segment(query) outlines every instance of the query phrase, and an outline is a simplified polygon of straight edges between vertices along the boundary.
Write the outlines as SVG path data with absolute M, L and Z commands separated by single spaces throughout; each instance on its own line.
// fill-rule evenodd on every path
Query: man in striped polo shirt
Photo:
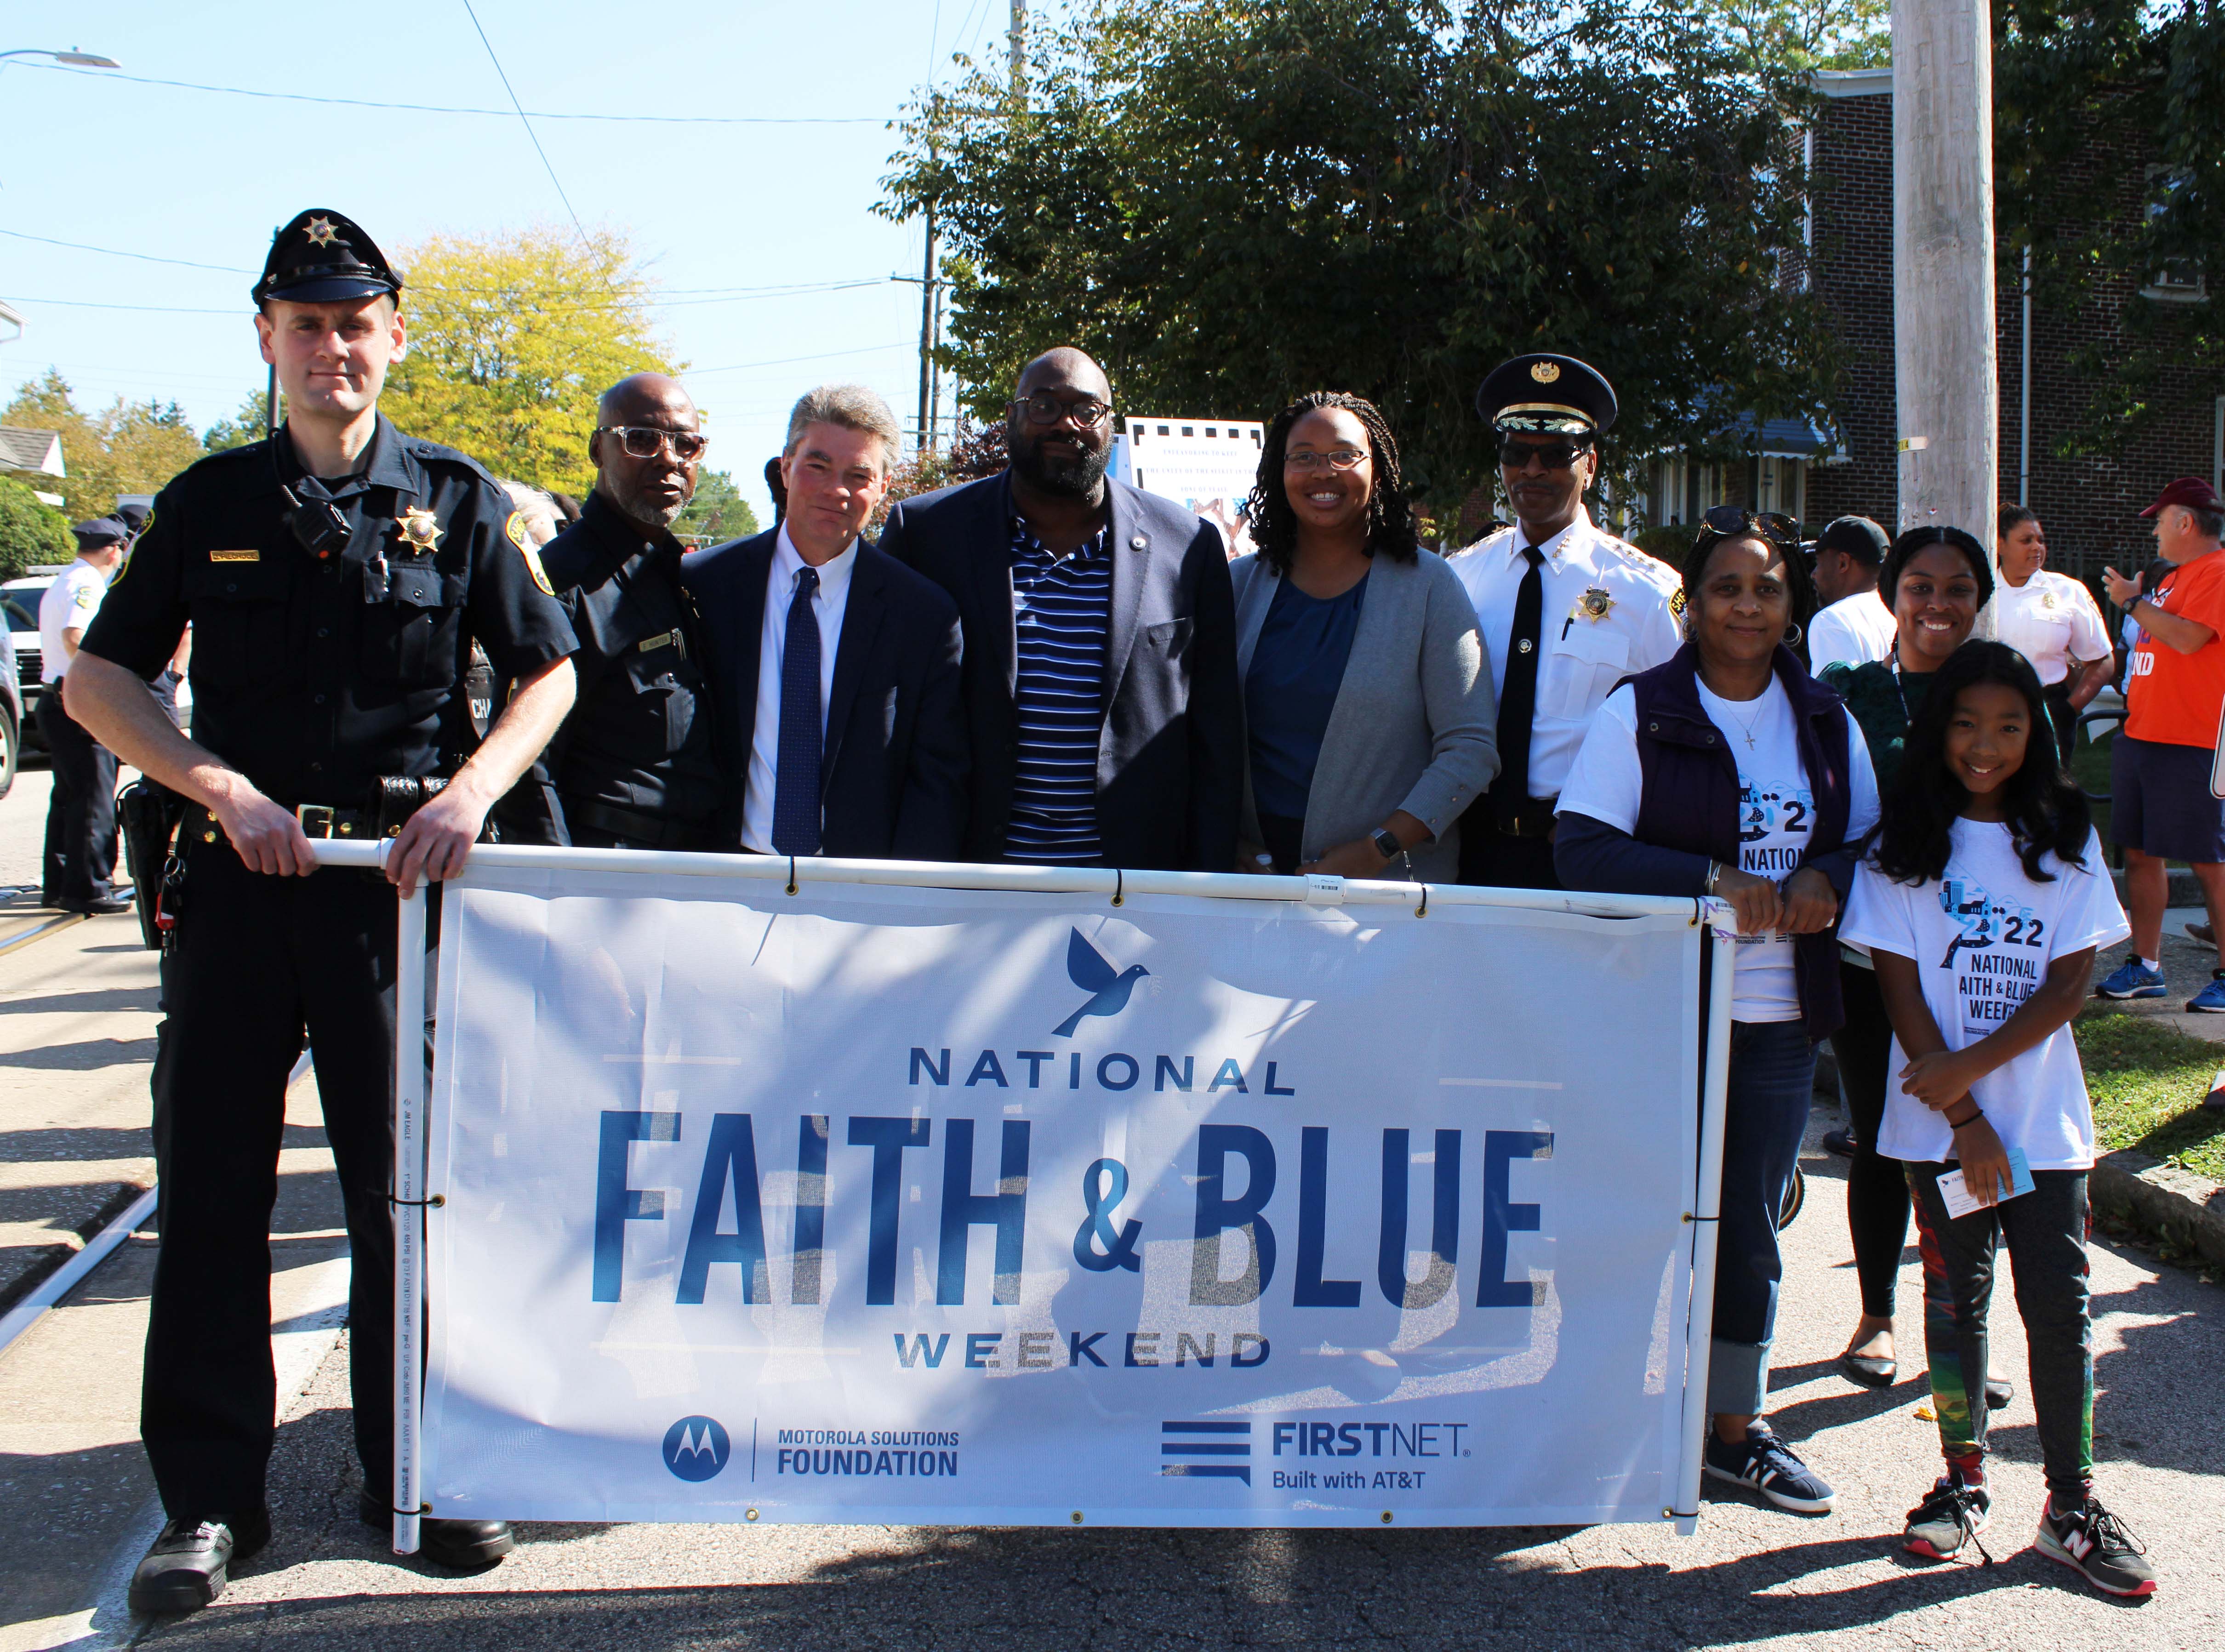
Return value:
M 997 476 L 900 503 L 891 513 L 879 547 L 940 584 L 959 604 L 965 643 L 963 680 L 973 763 L 967 858 L 1143 869 L 1227 870 L 1233 867 L 1242 767 L 1231 585 L 1219 532 L 1191 513 L 1106 477 L 1113 420 L 1109 384 L 1100 367 L 1081 350 L 1059 347 L 1024 368 L 1007 411 L 1008 469 Z

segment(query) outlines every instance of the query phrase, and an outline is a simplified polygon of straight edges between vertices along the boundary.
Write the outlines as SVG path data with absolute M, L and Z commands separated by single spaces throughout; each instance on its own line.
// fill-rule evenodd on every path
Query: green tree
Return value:
M 650 288 L 622 234 L 605 230 L 582 240 L 572 230 L 542 226 L 492 243 L 437 236 L 402 254 L 409 348 L 388 377 L 382 409 L 403 431 L 460 449 L 496 473 L 583 497 L 594 480 L 586 450 L 599 395 L 616 380 L 638 370 L 681 371 L 650 322 Z
M 206 452 L 213 453 L 262 440 L 269 431 L 269 393 L 267 388 L 255 389 L 244 399 L 237 413 L 231 419 L 220 421 L 203 434 L 202 441 Z
M 1525 350 L 1561 349 L 1594 362 L 1616 383 L 1623 409 L 1610 457 L 1680 446 L 1734 452 L 1736 412 L 1822 415 L 1835 383 L 1835 348 L 1818 302 L 1780 277 L 1780 251 L 1797 246 L 1803 187 L 1792 122 L 1812 105 L 1801 78 L 1771 64 L 1754 68 L 1708 19 L 1609 0 L 1087 0 L 1062 28 L 1037 35 L 1026 111 L 1011 108 L 1000 73 L 977 71 L 910 118 L 879 210 L 903 218 L 934 202 L 953 252 L 954 307 L 941 359 L 960 377 L 973 415 L 995 421 L 1018 364 L 1050 344 L 1078 343 L 1104 361 L 1126 409 L 1261 416 L 1313 388 L 1349 389 L 1383 405 L 1428 498 L 1448 510 L 1490 467 L 1490 437 L 1471 406 L 1475 385 L 1498 360 Z
M 67 516 L 39 500 L 34 489 L 22 483 L 0 477 L 0 579 L 19 578 L 31 565 L 67 563 L 75 554 L 75 544 Z
M 45 480 L 45 491 L 60 492 L 65 499 L 64 512 L 71 521 L 83 520 L 112 512 L 120 494 L 158 492 L 174 476 L 203 455 L 202 446 L 177 403 L 128 402 L 119 397 L 105 412 L 91 415 L 77 408 L 69 384 L 51 367 L 42 377 L 23 383 L 0 420 L 17 427 L 55 430 L 60 434 L 67 476 Z
M 699 475 L 696 490 L 687 509 L 672 526 L 678 535 L 714 543 L 753 535 L 760 530 L 754 511 L 726 471 L 705 471 Z
M 1892 0 L 1699 0 L 1698 12 L 1713 19 L 1752 68 L 1772 67 L 1789 73 L 1879 67 L 1890 64 Z

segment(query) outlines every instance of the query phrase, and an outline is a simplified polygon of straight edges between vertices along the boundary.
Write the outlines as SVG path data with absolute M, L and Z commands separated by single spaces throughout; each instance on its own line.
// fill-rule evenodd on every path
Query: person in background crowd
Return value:
M 1860 868 L 1841 935 L 1870 952 L 1895 1034 L 1891 1060 L 1898 1075 L 1878 1138 L 1880 1151 L 1905 1166 L 1923 1238 L 1927 1363 L 1946 1471 L 1907 1518 L 1903 1548 L 1925 1559 L 1949 1560 L 1979 1541 L 1993 1506 L 1985 1472 L 1989 1406 L 1974 1403 L 1964 1374 L 1988 1368 L 1987 1324 L 1999 1247 L 2006 1244 L 2030 1354 L 2030 1377 L 2047 1489 L 2035 1548 L 2114 1596 L 2146 1596 L 2158 1582 L 2139 1542 L 2093 1494 L 2094 1389 L 2087 1239 L 2090 1221 L 2087 1182 L 2095 1151 L 2093 1117 L 2070 1022 L 2086 999 L 2095 951 L 2127 934 L 2082 794 L 2051 758 L 2042 686 L 2028 661 L 2006 644 L 1977 641 L 1957 649 L 1939 671 L 1910 731 L 1872 858 Z M 1957 1212 L 1956 1190 L 1975 1205 Z
M 582 502 L 567 493 L 551 491 L 547 495 L 558 522 L 557 532 L 580 521 L 583 514 L 584 507 Z
M 162 965 L 163 1009 L 152 1086 L 162 1243 L 154 1273 L 140 1427 L 167 1520 L 128 1587 L 133 1611 L 180 1611 L 207 1605 L 270 1535 L 265 1484 L 275 1430 L 269 1237 L 288 1075 L 307 1038 L 345 1208 L 352 1262 L 349 1319 L 358 1519 L 391 1530 L 393 1247 L 391 1112 L 397 1029 L 422 1022 L 424 1004 L 396 1004 L 396 892 L 460 872 L 491 807 L 525 771 L 571 703 L 573 636 L 504 493 L 480 466 L 453 451 L 401 434 L 376 411 L 385 374 L 406 341 L 400 278 L 363 230 L 340 213 L 313 210 L 279 231 L 252 291 L 263 359 L 275 365 L 288 418 L 274 436 L 203 459 L 170 483 L 65 680 L 70 714 L 152 781 L 182 795 L 183 902 Z M 440 785 L 472 638 L 519 687 L 484 743 Z M 421 1525 L 424 1559 L 453 1567 L 485 1567 L 513 1546 L 504 1522 L 428 1516 Z M 184 737 L 149 699 L 143 680 L 171 657 L 188 622 L 195 629 L 193 739 Z M 312 834 L 390 841 L 384 877 L 316 865 Z
M 2167 991 L 2160 968 L 2161 922 L 2167 899 L 2166 859 L 2187 861 L 2202 887 L 2212 941 L 2225 931 L 2225 802 L 2210 793 L 2211 773 L 2225 716 L 2225 559 L 2218 554 L 2225 524 L 2225 502 L 2204 479 L 2185 477 L 2173 481 L 2142 515 L 2152 519 L 2158 553 L 2171 567 L 2148 592 L 2112 567 L 2103 571 L 2108 595 L 2141 626 L 2127 679 L 2127 715 L 2112 750 L 2112 839 L 2125 851 L 2133 953 L 2096 989 L 2112 998 L 2158 997 Z M 2211 980 L 2185 1004 L 2188 1010 L 2225 1014 L 2225 956 L 2220 956 Z
M 2000 583 L 1995 593 L 1994 621 L 1998 639 L 2018 649 L 2032 662 L 2046 692 L 2052 734 L 2061 761 L 2068 765 L 2075 748 L 2079 715 L 2109 680 L 2114 654 L 2104 622 L 2091 593 L 2081 581 L 2044 568 L 2047 549 L 2041 523 L 2034 512 L 2023 505 L 2004 504 L 1999 510 L 1996 548 Z
M 504 478 L 499 484 L 511 499 L 513 508 L 524 528 L 529 540 L 537 547 L 545 548 L 570 522 L 559 507 L 556 496 L 525 482 Z
M 41 679 L 47 688 L 36 709 L 37 724 L 51 753 L 53 781 L 47 820 L 42 875 L 42 903 L 72 914 L 105 915 L 128 911 L 131 902 L 111 892 L 117 847 L 116 810 L 117 758 L 70 715 L 60 685 L 74 667 L 84 636 L 93 622 L 130 536 L 124 522 L 105 516 L 75 524 L 78 556 L 47 588 L 38 605 Z
M 1832 664 L 1857 665 L 1886 659 L 1897 635 L 1893 613 L 1879 594 L 1880 570 L 1890 542 L 1882 527 L 1867 517 L 1850 516 L 1835 519 L 1820 534 L 1813 564 L 1814 583 L 1820 607 L 1807 629 L 1810 671 L 1817 674 Z
M 1317 392 L 1286 407 L 1267 427 L 1249 514 L 1258 549 L 1233 563 L 1238 666 L 1244 684 L 1248 755 L 1240 870 L 1308 870 L 1367 879 L 1404 874 L 1424 882 L 1449 882 L 1458 871 L 1457 820 L 1496 771 L 1490 685 L 1472 606 L 1458 579 L 1439 557 L 1421 553 L 1393 440 L 1378 408 L 1355 396 Z
M 1776 1506 L 1804 1514 L 1828 1511 L 1835 1493 L 1762 1420 L 1783 1271 L 1777 1233 L 1810 1107 L 1816 1043 L 1841 1022 L 1833 927 L 1855 868 L 1854 844 L 1878 818 L 1876 784 L 1863 739 L 1838 696 L 1810 677 L 1790 646 L 1815 600 L 1792 522 L 1720 506 L 1707 513 L 1682 576 L 1689 639 L 1671 660 L 1621 684 L 1604 701 L 1560 794 L 1556 856 L 1567 888 L 1679 896 L 1718 896 L 1736 908 L 1738 932 L 1708 1401 L 1714 1420 L 1704 1457 L 1708 1477 L 1751 1487 Z
M 1886 1098 L 1892 1030 L 1867 955 L 1842 947 L 1839 972 L 1845 1022 L 1830 1039 L 1852 1125 L 1846 1206 L 1863 1308 L 1855 1330 L 1838 1363 L 1841 1374 L 1862 1387 L 1888 1389 L 1899 1379 L 1894 1332 L 1895 1290 L 1909 1217 L 1908 1186 L 1899 1163 L 1880 1157 L 1877 1146 Z M 1819 680 L 1843 696 L 1863 735 L 1881 787 L 1889 790 L 1899 763 L 1902 742 L 1937 671 L 1968 636 L 1994 584 L 1984 547 L 1960 529 L 1923 527 L 1896 538 L 1881 571 L 1880 592 L 1896 619 L 1894 649 L 1885 661 L 1829 667 Z M 2011 1398 L 2008 1384 L 1987 1378 L 1987 1400 L 1998 1408 Z
M 587 451 L 597 477 L 579 522 L 548 541 L 541 561 L 576 634 L 577 695 L 572 710 L 526 780 L 506 797 L 497 813 L 504 841 L 651 850 L 693 850 L 712 846 L 720 788 L 698 620 L 681 587 L 681 547 L 669 527 L 692 498 L 706 445 L 695 406 L 678 381 L 654 372 L 624 378 L 603 393 Z M 522 508 L 517 517 L 533 537 L 532 520 Z
M 1538 353 L 1514 358 L 1493 370 L 1479 389 L 1476 408 L 1496 433 L 1500 480 L 1517 522 L 1451 560 L 1478 614 L 1497 707 L 1496 747 L 1501 766 L 1489 792 L 1461 819 L 1460 883 L 1546 889 L 1557 887 L 1552 841 L 1556 796 L 1596 709 L 1620 680 L 1668 661 L 1680 646 L 1681 592 L 1673 569 L 1594 526 L 1582 499 L 1599 470 L 1598 438 L 1614 423 L 1618 402 L 1602 376 L 1572 357 Z
M 945 861 L 959 859 L 965 840 L 968 754 L 960 690 L 961 640 L 957 608 L 938 586 L 864 541 L 863 530 L 879 505 L 901 448 L 901 427 L 883 399 L 861 385 L 815 388 L 794 406 L 783 464 L 787 512 L 774 529 L 690 555 L 681 566 L 688 592 L 700 608 L 719 726 L 724 788 L 718 843 L 759 853 Z
M 1112 417 L 1110 386 L 1100 365 L 1078 349 L 1056 347 L 1024 367 L 1007 410 L 1008 468 L 997 475 L 901 502 L 889 513 L 880 547 L 935 581 L 956 600 L 963 625 L 965 699 L 973 763 L 967 859 L 1225 872 L 1234 860 L 1243 773 L 1243 739 L 1228 564 L 1219 532 L 1195 515 L 1106 476 Z
M 785 516 L 787 503 L 787 491 L 783 469 L 783 459 L 777 456 L 764 462 L 764 477 L 772 504 L 774 526 L 778 527 Z

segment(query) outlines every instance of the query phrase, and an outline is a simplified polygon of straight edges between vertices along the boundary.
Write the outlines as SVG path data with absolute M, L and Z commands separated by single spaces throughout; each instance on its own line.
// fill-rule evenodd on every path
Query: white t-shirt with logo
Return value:
M 2061 957 L 2123 940 L 2130 932 L 2107 870 L 2098 833 L 2089 839 L 2082 869 L 2045 854 L 2041 864 L 2054 881 L 2037 883 L 2026 877 L 2006 825 L 1958 820 L 1951 827 L 1952 849 L 1943 878 L 1914 886 L 1895 883 L 1870 863 L 1860 866 L 1840 934 L 1846 943 L 1912 959 L 1919 966 L 1924 998 L 1948 1049 L 1965 1049 L 2000 1027 L 2044 981 L 2050 964 Z M 1971 1094 L 2005 1146 L 2022 1149 L 2032 1169 L 2089 1169 L 2094 1161 L 2094 1130 L 2079 1055 L 2069 1026 L 1976 1082 Z M 1898 1075 L 1909 1059 L 1896 1035 L 1889 1060 L 1886 1104 L 1876 1151 L 1884 1156 L 1916 1162 L 1944 1162 L 1953 1156 L 1952 1132 L 1941 1113 L 1900 1090 Z
M 42 682 L 49 686 L 60 681 L 68 667 L 62 634 L 67 630 L 87 630 L 98 611 L 108 585 L 109 574 L 80 559 L 73 560 L 54 579 L 41 596 L 39 611 Z
M 1782 883 L 1793 874 L 1814 832 L 1815 796 L 1800 760 L 1796 717 L 1783 686 L 1772 674 L 1765 693 L 1752 701 L 1727 701 L 1697 684 L 1702 710 L 1722 736 L 1737 764 L 1740 781 L 1740 870 Z M 1558 801 L 1558 811 L 1582 813 L 1626 833 L 1635 832 L 1642 794 L 1642 767 L 1638 750 L 1634 691 L 1626 685 L 1609 696 L 1594 721 Z M 1743 1022 L 1786 1022 L 1801 1019 L 1793 942 L 1789 935 L 1741 935 L 1735 959 L 1733 1019 Z M 1850 808 L 1848 839 L 1853 841 L 1876 822 L 1880 808 L 1874 774 L 1861 731 L 1849 717 Z
M 1813 614 L 1808 626 L 1809 657 L 1811 670 L 1818 674 L 1829 665 L 1840 662 L 1855 666 L 1887 660 L 1897 637 L 1897 619 L 1874 588 L 1843 598 Z

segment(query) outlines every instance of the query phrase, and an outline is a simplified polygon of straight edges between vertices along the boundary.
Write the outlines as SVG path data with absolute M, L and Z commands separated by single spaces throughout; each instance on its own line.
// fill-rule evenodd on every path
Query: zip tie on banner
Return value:
M 791 854 L 789 877 L 785 892 L 792 896 L 798 893 L 798 885 L 796 873 L 796 858 Z
M 1424 882 L 1421 887 L 1421 901 L 1415 912 L 1415 915 L 1417 919 L 1425 917 L 1429 904 L 1429 886 Z
M 391 1207 L 439 1208 L 445 1206 L 445 1196 L 436 1194 L 426 1199 L 403 1199 L 397 1197 L 390 1190 L 386 1196 L 386 1201 Z
M 428 1515 L 430 1510 L 429 1502 L 419 1505 L 413 1509 L 403 1509 L 396 1507 L 390 1507 L 387 1511 L 392 1516 L 415 1516 L 421 1518 Z
M 1119 869 L 1116 868 L 1116 890 L 1111 903 L 1113 907 L 1121 907 L 1125 902 L 1125 873 Z

